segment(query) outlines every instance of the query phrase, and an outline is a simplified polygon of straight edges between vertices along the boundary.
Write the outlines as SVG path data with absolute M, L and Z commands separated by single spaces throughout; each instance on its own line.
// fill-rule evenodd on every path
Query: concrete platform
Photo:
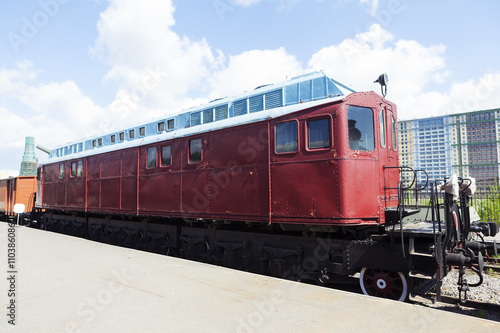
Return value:
M 261 276 L 169 257 L 107 245 L 63 235 L 16 226 L 16 311 L 15 326 L 8 324 L 9 282 L 6 278 L 0 279 L 0 304 L 2 309 L 0 319 L 0 332 L 270 332 L 453 332 L 500 332 L 500 323 L 397 302 L 373 298 L 330 289 Z M 0 271 L 9 278 L 7 243 L 8 225 L 0 222 Z

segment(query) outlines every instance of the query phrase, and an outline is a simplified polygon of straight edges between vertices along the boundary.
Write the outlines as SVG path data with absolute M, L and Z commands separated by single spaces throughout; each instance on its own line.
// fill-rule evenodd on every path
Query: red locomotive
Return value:
M 375 92 L 355 92 L 320 72 L 294 78 L 283 83 L 264 86 L 238 96 L 213 101 L 205 105 L 144 124 L 56 148 L 51 151 L 49 162 L 41 167 L 38 178 L 41 191 L 37 198 L 37 207 L 45 210 L 37 219 L 43 228 L 118 245 L 153 251 L 245 270 L 300 280 L 338 280 L 361 272 L 360 283 L 365 294 L 404 300 L 409 292 L 416 293 L 424 289 L 422 275 L 439 282 L 443 274 L 436 276 L 441 267 L 450 263 L 436 260 L 438 244 L 445 251 L 451 250 L 457 236 L 446 239 L 446 230 L 427 232 L 416 232 L 394 227 L 408 211 L 402 204 L 396 129 L 397 107 Z M 476 256 L 469 265 L 480 264 Z M 437 244 L 436 237 L 447 242 Z M 385 75 L 378 79 L 384 84 Z

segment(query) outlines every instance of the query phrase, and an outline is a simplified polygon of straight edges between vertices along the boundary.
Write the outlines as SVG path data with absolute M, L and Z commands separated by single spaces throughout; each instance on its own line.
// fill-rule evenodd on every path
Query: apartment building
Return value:
M 442 179 L 456 172 L 459 176 L 476 178 L 479 186 L 487 186 L 499 183 L 500 173 L 499 159 L 500 155 L 500 109 L 478 111 L 403 121 L 398 122 L 399 133 L 400 164 L 427 171 L 430 179 Z

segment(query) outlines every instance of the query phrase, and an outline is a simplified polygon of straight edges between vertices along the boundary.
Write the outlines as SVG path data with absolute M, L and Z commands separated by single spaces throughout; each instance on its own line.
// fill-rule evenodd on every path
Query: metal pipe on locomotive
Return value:
M 319 72 L 293 78 L 282 83 L 263 86 L 237 96 L 212 101 L 206 105 L 163 117 L 154 121 L 55 148 L 39 171 L 36 221 L 41 228 L 113 244 L 157 252 L 258 273 L 298 280 L 341 281 L 358 276 L 364 294 L 400 300 L 435 289 L 439 296 L 441 280 L 452 266 L 470 267 L 481 276 L 481 253 L 488 250 L 486 245 L 467 241 L 466 237 L 471 229 L 467 199 L 460 190 L 460 202 L 445 194 L 444 223 L 440 223 L 438 203 L 433 199 L 433 221 L 409 225 L 402 220 L 417 211 L 406 206 L 403 199 L 410 188 L 401 181 L 401 173 L 409 169 L 399 167 L 396 126 L 397 106 L 375 92 L 356 92 Z M 383 75 L 377 80 L 386 92 L 387 76 Z M 461 290 L 467 291 L 468 286 L 462 273 Z M 436 194 L 436 183 L 430 183 L 431 193 Z M 498 230 L 488 227 L 492 235 Z

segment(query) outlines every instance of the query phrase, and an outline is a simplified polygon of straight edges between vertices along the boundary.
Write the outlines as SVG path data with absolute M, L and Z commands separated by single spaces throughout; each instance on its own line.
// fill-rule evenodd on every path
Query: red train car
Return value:
M 282 83 L 264 86 L 237 96 L 213 101 L 205 105 L 139 125 L 59 147 L 51 151 L 49 162 L 41 167 L 38 179 L 38 209 L 46 209 L 38 218 L 43 228 L 118 245 L 153 251 L 260 273 L 301 280 L 327 281 L 361 273 L 360 283 L 366 294 L 404 300 L 410 291 L 418 293 L 424 275 L 437 281 L 436 272 L 443 263 L 436 258 L 436 233 L 396 230 L 392 227 L 407 211 L 400 205 L 401 189 L 396 128 L 397 106 L 374 92 L 355 92 L 320 72 L 294 78 Z M 421 257 L 415 254 L 416 247 L 425 252 Z
M 86 212 L 174 217 L 190 217 L 215 220 L 250 221 L 273 223 L 331 225 L 379 225 L 385 223 L 386 211 L 397 206 L 397 196 L 384 188 L 397 186 L 399 178 L 397 170 L 383 167 L 398 167 L 398 159 L 395 132 L 387 129 L 395 128 L 396 106 L 374 93 L 355 93 L 343 99 L 309 107 L 305 105 L 298 111 L 259 121 L 241 124 L 169 140 L 162 140 L 102 153 L 95 149 L 91 155 L 43 165 L 43 208 Z M 349 133 L 356 129 L 362 125 L 364 141 L 361 148 L 350 146 Z

